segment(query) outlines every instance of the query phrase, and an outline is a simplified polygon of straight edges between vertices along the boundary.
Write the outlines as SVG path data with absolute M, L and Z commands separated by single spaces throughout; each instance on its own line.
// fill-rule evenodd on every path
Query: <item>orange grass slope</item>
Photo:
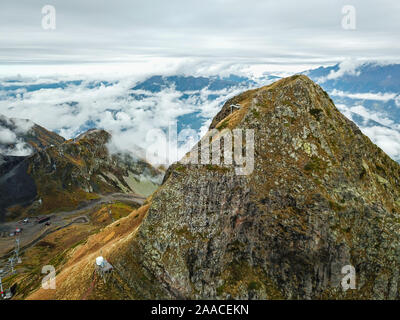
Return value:
M 95 276 L 95 258 L 101 255 L 106 258 L 112 265 L 113 261 L 113 255 L 119 252 L 130 239 L 135 236 L 136 232 L 147 213 L 150 204 L 147 204 L 134 211 L 128 216 L 117 221 L 106 227 L 98 233 L 89 237 L 86 243 L 75 248 L 69 260 L 61 270 L 57 270 L 56 281 L 56 289 L 46 289 L 41 288 L 36 291 L 27 298 L 29 300 L 74 300 L 97 299 L 111 299 L 130 298 L 123 292 L 123 283 L 116 286 L 108 284 L 104 284 L 102 280 Z M 118 271 L 115 269 L 114 274 Z

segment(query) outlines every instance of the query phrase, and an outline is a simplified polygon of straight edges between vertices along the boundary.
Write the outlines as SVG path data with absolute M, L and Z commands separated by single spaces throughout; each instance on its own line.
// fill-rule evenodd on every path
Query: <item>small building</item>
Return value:
M 105 283 L 110 274 L 113 270 L 113 266 L 104 258 L 101 256 L 100 256 L 96 258 L 95 265 L 96 271 L 103 279 Z
M 241 105 L 239 104 L 231 104 L 230 106 L 231 110 L 231 114 L 232 113 L 235 111 L 240 109 L 241 107 Z
M 39 224 L 46 222 L 50 220 L 50 217 L 42 217 L 44 218 L 40 218 L 38 221 Z

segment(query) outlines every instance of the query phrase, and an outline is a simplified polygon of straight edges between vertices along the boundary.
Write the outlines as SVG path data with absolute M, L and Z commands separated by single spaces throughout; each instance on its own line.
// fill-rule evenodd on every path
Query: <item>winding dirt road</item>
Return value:
M 82 203 L 75 210 L 58 212 L 48 215 L 39 217 L 37 218 L 50 217 L 51 226 L 46 226 L 45 223 L 39 224 L 32 217 L 28 223 L 22 223 L 22 221 L 14 222 L 2 223 L 0 231 L 4 234 L 6 232 L 6 237 L 0 238 L 0 260 L 3 260 L 9 257 L 13 254 L 15 243 L 15 238 L 9 236 L 9 233 L 14 231 L 18 228 L 23 228 L 23 230 L 20 234 L 20 253 L 33 246 L 39 241 L 48 235 L 63 228 L 67 227 L 75 223 L 86 223 L 91 221 L 88 216 L 83 213 L 98 206 L 104 204 L 118 202 L 116 201 L 132 204 L 142 205 L 146 198 L 142 196 L 135 194 L 114 193 L 114 194 L 105 195 L 93 200 Z M 73 216 L 77 216 L 72 219 Z

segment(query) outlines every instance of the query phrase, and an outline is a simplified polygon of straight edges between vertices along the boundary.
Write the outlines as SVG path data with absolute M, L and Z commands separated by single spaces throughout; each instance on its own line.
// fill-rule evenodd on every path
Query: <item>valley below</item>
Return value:
M 22 221 L 3 223 L 0 228 L 2 235 L 0 239 L 0 265 L 3 269 L 7 266 L 7 272 L 2 273 L 3 285 L 7 286 L 10 282 L 18 284 L 18 289 L 14 299 L 22 299 L 32 290 L 39 287 L 44 276 L 41 272 L 40 268 L 46 265 L 53 265 L 55 259 L 59 259 L 55 266 L 60 267 L 65 261 L 68 254 L 73 248 L 87 240 L 89 236 L 98 232 L 107 225 L 124 217 L 143 204 L 145 198 L 139 195 L 115 193 L 100 198 L 81 205 L 77 209 L 67 212 L 58 212 L 54 214 L 29 218 L 27 222 Z M 11 273 L 9 258 L 13 256 L 16 246 L 15 241 L 18 237 L 19 243 L 19 249 L 18 256 L 21 261 L 14 260 L 15 273 Z M 14 232 L 17 228 L 21 230 L 18 234 Z M 42 220 L 47 222 L 38 223 Z

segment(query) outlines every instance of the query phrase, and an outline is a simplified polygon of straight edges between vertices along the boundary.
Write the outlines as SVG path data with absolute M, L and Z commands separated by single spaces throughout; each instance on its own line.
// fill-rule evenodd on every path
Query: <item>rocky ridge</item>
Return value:
M 248 91 L 227 102 L 211 124 L 219 133 L 213 139 L 223 136 L 231 129 L 253 129 L 255 138 L 254 155 L 254 170 L 248 175 L 236 175 L 234 166 L 204 165 L 177 163 L 169 168 L 163 183 L 139 213 L 134 212 L 128 217 L 133 220 L 136 214 L 143 220 L 140 225 L 132 224 L 132 228 L 121 237 L 116 236 L 119 225 L 111 225 L 96 237 L 107 239 L 102 246 L 95 247 L 91 241 L 79 248 L 79 252 L 91 252 L 93 257 L 101 252 L 115 266 L 117 281 L 110 281 L 111 285 L 123 284 L 131 298 L 142 299 L 210 299 L 336 299 L 347 298 L 370 299 L 399 299 L 400 235 L 400 166 L 362 134 L 358 127 L 339 112 L 327 94 L 306 76 L 296 75 L 255 90 Z M 40 290 L 30 298 L 77 298 L 73 290 L 90 281 L 89 272 L 93 267 L 90 261 L 75 260 L 76 265 L 68 270 L 70 276 L 82 280 L 78 283 L 61 283 L 56 291 L 51 293 Z M 342 291 L 342 268 L 347 265 L 355 266 L 357 290 Z M 230 113 L 231 102 L 240 103 L 241 108 Z M 195 149 L 201 147 L 204 137 Z
M 148 163 L 142 160 L 133 158 L 126 154 L 110 154 L 108 147 L 111 137 L 109 133 L 103 130 L 90 130 L 75 139 L 69 140 L 57 145 L 50 145 L 26 157 L 6 157 L 6 161 L 0 165 L 0 188 L 1 192 L 0 209 L 9 219 L 25 215 L 40 213 L 50 213 L 63 210 L 73 209 L 82 202 L 97 198 L 99 195 L 116 192 L 131 193 L 147 196 L 153 192 L 162 181 L 163 172 L 153 167 Z
M 47 147 L 54 145 L 55 146 L 59 145 L 65 141 L 65 139 L 59 135 L 44 128 L 26 119 L 10 118 L 5 117 L 4 115 L 0 115 L 0 128 L 7 129 L 12 132 L 14 136 L 16 141 L 11 142 L 7 143 L 0 140 L 0 150 L 13 150 L 16 146 L 16 142 L 20 142 L 24 143 L 29 146 L 32 152 L 43 150 Z

